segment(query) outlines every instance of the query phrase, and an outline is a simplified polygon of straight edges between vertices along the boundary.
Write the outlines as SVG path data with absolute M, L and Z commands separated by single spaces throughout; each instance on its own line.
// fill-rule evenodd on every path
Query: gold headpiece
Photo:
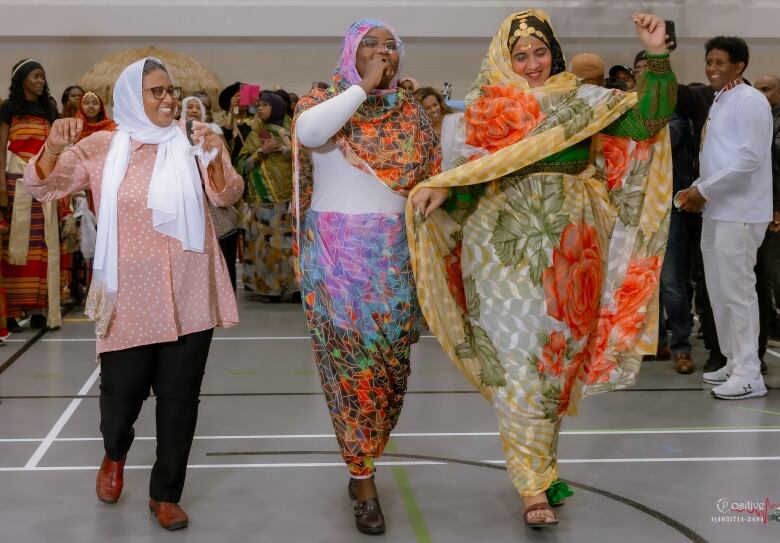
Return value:
M 529 26 L 528 19 L 531 15 L 529 12 L 524 13 L 515 20 L 519 22 L 519 26 L 514 31 L 510 37 L 510 52 L 520 38 L 535 37 L 539 39 L 548 47 L 550 47 L 549 41 L 545 33 L 533 26 Z M 529 44 L 523 46 L 523 50 L 527 50 L 531 48 L 530 42 Z

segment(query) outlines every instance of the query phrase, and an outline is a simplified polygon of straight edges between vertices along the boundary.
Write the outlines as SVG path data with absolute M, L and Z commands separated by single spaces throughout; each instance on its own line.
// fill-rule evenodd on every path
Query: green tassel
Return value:
M 560 480 L 556 480 L 546 491 L 547 498 L 550 505 L 557 505 L 564 502 L 566 498 L 571 497 L 574 493 L 567 484 Z

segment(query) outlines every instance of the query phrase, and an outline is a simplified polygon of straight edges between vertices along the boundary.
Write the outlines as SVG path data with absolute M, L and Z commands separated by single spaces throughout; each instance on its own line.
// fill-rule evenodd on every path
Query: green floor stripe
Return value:
M 396 484 L 399 489 L 411 524 L 416 537 L 417 543 L 431 543 L 432 541 L 425 521 L 414 493 L 412 489 L 406 468 L 402 467 L 393 467 L 392 470 Z M 397 450 L 391 438 L 386 447 L 386 451 L 394 454 Z

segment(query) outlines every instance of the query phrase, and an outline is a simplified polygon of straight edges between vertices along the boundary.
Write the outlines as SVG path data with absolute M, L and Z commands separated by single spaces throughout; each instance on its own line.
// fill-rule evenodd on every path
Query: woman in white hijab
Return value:
M 221 135 L 223 134 L 221 127 L 215 122 L 207 123 L 207 111 L 203 102 L 199 97 L 192 95 L 183 99 L 181 109 L 182 107 L 182 116 L 186 119 L 191 119 L 199 121 L 206 124 L 214 133 Z
M 86 314 L 96 321 L 97 351 L 101 367 L 100 406 L 105 455 L 95 484 L 99 500 L 115 504 L 122 491 L 124 462 L 134 436 L 133 424 L 151 387 L 156 394 L 157 458 L 151 473 L 149 509 L 167 530 L 187 527 L 188 517 L 178 505 L 182 493 L 188 456 L 196 425 L 200 388 L 214 328 L 232 326 L 238 322 L 236 303 L 224 261 L 219 250 L 205 196 L 216 206 L 231 205 L 243 192 L 243 180 L 233 169 L 222 139 L 203 123 L 195 121 L 190 141 L 182 123 L 173 121 L 174 102 L 182 97 L 163 64 L 150 56 L 127 67 L 116 82 L 113 94 L 115 132 L 99 131 L 77 142 L 83 121 L 73 118 L 56 120 L 41 153 L 30 161 L 23 180 L 30 192 L 39 200 L 52 200 L 89 187 L 99 203 L 94 275 L 86 305 Z

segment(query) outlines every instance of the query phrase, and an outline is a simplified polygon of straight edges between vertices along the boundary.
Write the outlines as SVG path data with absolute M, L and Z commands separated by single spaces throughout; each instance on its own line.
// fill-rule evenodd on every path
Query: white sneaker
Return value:
M 726 382 L 730 375 L 730 371 L 725 366 L 715 371 L 703 373 L 702 377 L 704 382 L 706 383 L 718 385 Z
M 762 378 L 752 379 L 735 375 L 729 377 L 726 382 L 713 388 L 710 393 L 716 398 L 723 399 L 732 399 L 734 400 L 761 397 L 767 394 L 767 390 Z

